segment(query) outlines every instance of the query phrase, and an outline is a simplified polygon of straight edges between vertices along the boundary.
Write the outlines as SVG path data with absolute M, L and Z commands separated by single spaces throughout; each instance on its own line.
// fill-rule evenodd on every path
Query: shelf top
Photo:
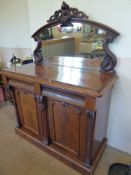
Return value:
M 19 66 L 20 67 L 14 66 L 9 69 L 3 69 L 2 72 L 5 75 L 10 78 L 14 78 L 20 80 L 31 83 L 39 83 L 43 85 L 61 89 L 74 92 L 75 93 L 79 93 L 84 95 L 87 94 L 94 96 L 101 96 L 108 87 L 111 87 L 118 77 L 116 75 L 109 73 L 104 73 L 99 71 L 100 59 L 91 59 L 80 57 L 70 57 L 58 56 L 60 57 L 56 57 L 48 59 L 48 62 L 42 65 L 36 65 L 33 63 L 25 65 Z

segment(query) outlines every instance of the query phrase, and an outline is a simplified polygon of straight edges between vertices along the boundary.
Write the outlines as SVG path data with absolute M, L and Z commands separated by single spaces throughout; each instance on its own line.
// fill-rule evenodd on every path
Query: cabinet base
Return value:
M 106 137 L 103 141 L 100 148 L 98 153 L 93 162 L 93 165 L 89 168 L 85 166 L 81 163 L 66 156 L 54 149 L 50 146 L 48 146 L 43 143 L 32 136 L 28 134 L 21 129 L 20 128 L 16 128 L 15 131 L 17 132 L 15 133 L 19 135 L 28 141 L 34 144 L 38 147 L 45 151 L 49 154 L 53 156 L 59 160 L 60 160 L 75 170 L 79 172 L 84 175 L 92 175 L 103 153 L 106 146 L 107 141 Z

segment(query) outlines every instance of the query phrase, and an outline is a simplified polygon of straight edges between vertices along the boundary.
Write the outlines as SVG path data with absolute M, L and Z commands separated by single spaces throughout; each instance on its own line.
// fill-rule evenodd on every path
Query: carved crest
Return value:
M 63 1 L 62 5 L 60 10 L 55 11 L 54 15 L 51 16 L 47 22 L 50 22 L 59 21 L 63 24 L 66 24 L 67 21 L 72 18 L 84 19 L 88 19 L 88 16 L 84 13 L 81 11 L 80 11 L 76 8 L 72 8 L 67 4 Z

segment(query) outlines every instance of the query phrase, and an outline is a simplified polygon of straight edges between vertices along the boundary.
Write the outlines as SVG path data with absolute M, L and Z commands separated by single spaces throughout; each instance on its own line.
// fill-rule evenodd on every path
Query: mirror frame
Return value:
M 47 24 L 43 26 L 35 32 L 32 36 L 37 43 L 37 46 L 35 50 L 34 49 L 34 54 L 35 64 L 42 64 L 44 63 L 44 59 L 42 53 L 41 46 L 42 48 L 42 40 L 40 37 L 40 33 L 44 32 L 43 31 L 48 29 L 59 24 L 64 27 L 67 26 L 71 25 L 72 22 L 77 22 L 81 23 L 90 24 L 93 26 L 98 27 L 106 31 L 106 36 L 103 43 L 103 48 L 105 52 L 104 58 L 100 65 L 100 71 L 105 72 L 113 72 L 114 74 L 115 70 L 114 69 L 117 63 L 117 59 L 115 55 L 111 51 L 109 48 L 109 44 L 113 42 L 116 37 L 120 35 L 119 33 L 110 27 L 101 23 L 91 20 L 87 19 L 89 18 L 84 12 L 80 11 L 76 8 L 72 8 L 67 4 L 63 1 L 62 4 L 61 9 L 58 10 L 51 16 L 47 22 Z

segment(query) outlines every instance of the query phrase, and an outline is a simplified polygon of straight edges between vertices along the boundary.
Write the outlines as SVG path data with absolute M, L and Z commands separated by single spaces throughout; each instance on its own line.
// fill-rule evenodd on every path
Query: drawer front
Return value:
M 8 82 L 9 85 L 14 87 L 17 88 L 22 89 L 20 90 L 28 91 L 32 93 L 34 93 L 35 89 L 34 91 L 34 86 L 32 84 L 25 82 L 24 82 L 17 80 L 11 80 L 13 79 L 9 80 L 9 84 Z
M 65 102 L 71 104 L 75 106 L 84 107 L 85 103 L 85 97 L 77 95 L 71 94 L 67 93 L 69 92 L 64 92 L 57 90 L 47 88 L 43 88 L 42 93 L 42 95 L 50 98 L 56 100 L 63 102 Z

